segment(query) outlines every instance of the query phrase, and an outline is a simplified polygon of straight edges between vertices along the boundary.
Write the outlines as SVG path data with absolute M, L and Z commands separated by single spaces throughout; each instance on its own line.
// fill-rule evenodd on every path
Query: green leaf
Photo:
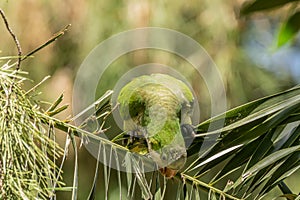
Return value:
M 240 15 L 246 15 L 250 14 L 254 12 L 270 9 L 285 5 L 285 4 L 297 1 L 299 0 L 272 0 L 257 0 L 255 1 L 249 2 L 245 2 L 242 6 L 241 10 L 240 11 Z
M 47 112 L 47 113 L 49 116 L 53 116 L 57 114 L 62 112 L 63 111 L 68 108 L 68 105 L 64 105 L 54 110 Z
M 0 192 L 0 199 L 48 199 L 54 195 L 55 190 L 60 189 L 64 185 L 61 181 L 61 171 L 58 167 L 58 159 L 63 153 L 63 149 L 52 139 L 56 137 L 52 122 L 48 121 L 47 126 L 43 123 L 43 119 L 39 115 L 42 111 L 40 103 L 33 96 L 29 95 L 28 91 L 32 91 L 36 88 L 26 91 L 23 89 L 24 81 L 29 79 L 21 77 L 26 73 L 14 71 L 8 63 L 0 68 L 0 133 Z
M 216 130 L 205 134 L 209 135 L 216 134 L 221 134 L 222 140 L 212 149 L 221 151 L 221 150 L 237 145 L 247 142 L 258 137 L 266 132 L 272 128 L 276 127 L 283 121 L 287 119 L 288 117 L 299 109 L 300 99 L 300 95 L 297 95 L 281 101 L 279 101 L 276 103 L 273 102 L 274 99 L 270 99 L 270 102 L 266 101 L 265 104 L 269 106 L 265 108 L 265 105 L 262 105 L 264 109 L 259 109 L 259 110 L 236 122 L 227 126 L 220 130 Z M 284 97 L 285 95 L 281 96 Z
M 294 96 L 300 95 L 300 85 L 289 90 L 265 97 L 248 103 L 230 110 L 222 114 L 212 118 L 198 125 L 197 128 L 198 137 L 203 134 L 198 134 L 204 132 L 203 136 L 206 136 L 208 134 L 217 134 L 221 131 L 218 129 L 210 130 L 210 132 L 206 133 L 210 124 L 217 123 L 225 119 L 224 128 L 222 128 L 221 132 L 229 131 L 234 129 L 251 123 L 257 120 L 261 120 L 261 118 L 266 117 L 270 114 L 275 112 L 281 109 L 288 103 L 293 100 Z M 296 101 L 300 98 L 296 97 Z
M 73 183 L 72 198 L 70 199 L 75 200 L 77 199 L 78 189 L 78 176 L 79 178 L 78 171 L 78 154 L 76 142 L 75 137 L 73 133 L 74 132 L 70 132 L 70 134 L 69 134 L 72 144 L 74 151 L 74 168 Z
M 179 183 L 177 189 L 176 200 L 180 200 L 181 199 L 181 195 L 185 184 Z
M 289 117 L 289 115 L 295 112 L 299 109 L 300 97 L 298 94 L 297 96 L 288 98 L 288 99 L 274 103 L 272 99 L 270 99 L 271 103 L 271 106 L 268 102 L 264 102 L 270 106 L 266 108 L 262 103 L 263 110 L 258 109 L 258 112 L 255 112 L 237 122 L 226 127 L 224 127 L 222 131 L 228 131 L 224 137 L 212 148 L 209 151 L 205 156 L 197 158 L 192 165 L 197 166 L 205 160 L 207 160 L 224 150 L 232 147 L 237 145 L 244 144 L 256 138 L 274 128 L 280 125 L 282 121 Z M 253 117 L 260 121 L 257 125 L 252 123 Z M 220 158 L 217 163 L 225 159 L 229 156 L 227 155 L 220 160 Z M 276 114 L 271 115 L 274 111 Z M 212 132 L 218 133 L 218 131 L 214 131 Z M 206 168 L 210 168 L 207 165 Z M 268 119 L 266 117 L 269 115 Z
M 161 189 L 160 184 L 159 178 L 156 178 L 156 190 L 154 198 L 155 200 L 159 200 L 162 199 Z
M 51 112 L 55 109 L 56 109 L 58 105 L 62 102 L 64 97 L 63 93 L 55 100 L 54 104 L 53 102 L 52 104 L 48 109 L 46 112 Z
M 122 184 L 121 175 L 121 171 L 120 166 L 121 166 L 119 161 L 118 154 L 116 149 L 112 149 L 114 150 L 114 154 L 117 168 L 117 173 L 119 188 L 119 199 L 122 199 Z
M 280 150 L 266 157 L 260 161 L 244 173 L 242 175 L 230 189 L 235 188 L 241 184 L 243 182 L 251 178 L 256 175 L 259 171 L 281 159 L 295 152 L 300 150 L 300 145 L 298 145 L 296 146 Z
M 272 131 L 270 131 L 261 141 L 261 142 L 256 148 L 253 152 L 252 155 L 249 160 L 245 169 L 249 169 L 250 168 L 253 166 L 263 158 L 270 148 L 272 148 L 272 143 L 271 138 L 274 132 Z
M 295 152 L 294 154 L 287 158 L 285 162 L 274 172 L 262 190 L 262 193 L 265 193 L 269 191 L 274 187 L 281 181 L 291 175 L 291 173 L 295 172 L 300 166 L 299 167 L 300 161 L 300 154 L 299 152 Z
M 126 174 L 127 180 L 127 197 L 131 196 L 130 195 L 131 187 L 133 187 L 132 184 L 132 167 L 130 153 L 126 153 L 124 160 L 123 166 L 124 165 L 126 169 L 126 172 L 129 172 L 127 173 Z
M 194 199 L 196 200 L 200 200 L 200 195 L 199 194 L 198 187 L 196 187 L 192 190 L 194 190 L 194 195 L 195 195 Z
M 274 187 L 279 183 L 281 179 L 277 179 L 284 173 L 286 173 L 287 170 L 293 167 L 294 164 L 298 162 L 298 161 L 297 157 L 287 157 L 281 162 L 283 163 L 276 163 L 269 167 L 261 170 L 255 175 L 249 188 L 249 192 L 251 192 L 255 190 L 264 180 L 269 180 L 266 186 L 269 186 L 269 190 L 270 189 Z M 299 141 L 300 127 L 296 128 L 296 129 L 290 130 L 290 133 L 286 131 L 293 127 L 295 128 L 295 123 L 292 124 L 288 124 L 282 131 L 282 133 L 277 137 L 281 137 L 281 135 L 282 134 L 286 134 L 286 137 L 281 138 L 280 139 L 279 141 L 275 141 L 268 152 L 267 151 L 266 156 L 276 152 L 280 149 L 288 148 L 289 147 L 299 145 Z M 299 155 L 299 154 L 298 150 L 295 154 Z
M 261 143 L 271 136 L 270 131 L 269 134 L 265 135 L 262 136 L 246 145 L 230 159 L 230 160 L 224 167 L 220 172 L 215 179 L 221 179 L 223 177 L 228 174 L 237 170 L 238 169 L 245 163 L 250 159 L 259 146 L 261 146 Z M 219 180 L 215 181 L 217 182 Z
M 279 32 L 278 38 L 277 41 L 277 47 L 280 47 L 286 44 L 287 43 L 296 36 L 300 29 L 300 11 L 298 11 L 289 17 L 289 18 L 282 26 Z
M 235 135 L 236 138 L 232 137 L 227 138 L 227 141 L 229 138 L 228 145 L 232 146 L 233 145 L 237 145 L 242 143 L 247 142 L 261 135 L 271 129 L 276 127 L 277 126 L 291 114 L 300 108 L 300 96 L 297 96 L 295 99 L 291 97 L 291 101 L 286 102 L 282 104 L 282 106 L 286 106 L 287 108 L 276 113 L 270 117 L 262 123 L 255 127 L 251 130 L 248 131 L 243 134 Z
M 287 199 L 288 200 L 296 200 L 296 197 L 298 199 L 296 194 L 286 194 L 282 195 L 279 197 L 283 197 Z M 298 197 L 300 197 L 299 195 Z
M 225 123 L 226 121 L 225 128 L 218 130 L 214 130 L 210 132 L 201 134 L 201 135 L 218 134 L 221 132 L 221 137 L 215 145 L 215 146 L 209 149 L 203 156 L 198 156 L 194 162 L 184 171 L 192 171 L 189 169 L 197 169 L 197 175 L 201 175 L 221 163 L 227 160 L 228 161 L 229 156 L 234 155 L 232 160 L 226 164 L 226 168 L 215 179 L 219 179 L 225 175 L 237 170 L 252 157 L 250 167 L 260 160 L 264 157 L 281 148 L 286 144 L 285 147 L 289 147 L 292 143 L 284 143 L 291 138 L 296 138 L 294 137 L 286 137 L 285 133 L 280 133 L 285 125 L 284 123 L 298 120 L 298 116 L 297 109 L 299 109 L 300 97 L 299 92 L 300 94 L 299 86 L 292 89 L 275 95 L 274 95 L 257 100 L 231 110 L 221 115 L 204 122 L 198 126 L 198 130 L 201 132 L 207 129 L 208 125 L 209 124 L 219 120 L 226 115 Z M 244 144 L 243 150 L 235 149 L 224 154 L 228 149 L 241 144 Z M 195 154 L 195 147 L 199 149 L 201 148 L 201 144 L 194 140 L 192 147 Z M 264 143 L 260 144 L 265 136 L 262 136 L 269 131 L 269 135 Z M 268 152 L 269 147 L 274 140 L 276 146 L 272 147 L 272 151 Z M 267 152 L 267 154 L 261 154 L 261 152 Z M 260 150 L 254 150 L 259 147 L 260 145 Z M 273 128 L 275 130 L 270 132 Z M 196 137 L 197 139 L 201 137 Z
M 94 178 L 91 190 L 87 199 L 90 200 L 94 200 L 96 195 L 96 188 L 98 175 L 99 167 L 100 160 L 101 150 L 101 144 L 100 142 L 98 150 L 97 159 L 95 171 Z
M 191 171 L 202 166 L 207 164 L 225 155 L 226 155 L 231 152 L 241 147 L 243 145 L 239 145 L 232 147 L 218 153 L 213 156 L 209 157 L 211 158 L 206 159 L 202 162 L 200 163 L 190 170 Z
M 138 184 L 140 187 L 140 191 L 141 189 L 143 199 L 152 199 L 153 197 L 150 187 L 146 179 L 145 174 L 140 168 L 139 164 L 137 160 L 132 160 L 132 164 L 135 174 L 134 174 L 137 179 Z

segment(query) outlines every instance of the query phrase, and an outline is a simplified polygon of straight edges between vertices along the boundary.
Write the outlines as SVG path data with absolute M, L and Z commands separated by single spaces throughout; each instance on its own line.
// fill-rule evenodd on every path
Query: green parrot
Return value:
M 118 99 L 120 115 L 123 119 L 123 129 L 132 137 L 131 142 L 127 145 L 130 150 L 145 155 L 147 153 L 158 166 L 162 174 L 169 178 L 173 177 L 184 165 L 186 161 L 187 155 L 186 147 L 192 138 L 194 133 L 192 127 L 191 117 L 193 108 L 194 97 L 188 86 L 180 80 L 165 74 L 153 74 L 149 75 L 145 75 L 135 78 L 121 89 Z

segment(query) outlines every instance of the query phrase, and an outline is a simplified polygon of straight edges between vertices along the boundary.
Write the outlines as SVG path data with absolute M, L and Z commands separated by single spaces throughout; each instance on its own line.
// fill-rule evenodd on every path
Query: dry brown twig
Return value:
M 14 33 L 10 27 L 7 19 L 3 10 L 0 7 L 0 13 L 6 27 L 6 28 L 10 34 L 13 39 L 14 43 L 15 42 L 18 52 L 18 63 L 16 69 L 17 70 L 21 69 L 20 68 L 21 63 L 22 59 L 21 60 L 22 55 L 22 51 L 21 46 L 19 42 L 19 41 Z
M 64 28 L 56 33 L 49 39 L 44 43 L 35 49 L 26 54 L 27 55 L 22 56 L 22 50 L 19 41 L 14 33 L 10 27 L 7 19 L 3 10 L 0 7 L 0 14 L 8 31 L 12 37 L 16 45 L 18 52 L 18 60 L 16 70 L 19 70 L 20 68 L 21 62 L 31 56 L 37 52 L 50 44 L 55 41 L 60 37 L 65 34 L 65 33 L 71 25 L 71 24 L 66 25 Z
M 31 199 L 38 194 L 40 198 L 44 199 L 54 194 L 50 184 L 54 181 L 56 185 L 62 185 L 58 178 L 50 169 L 57 169 L 56 165 L 48 155 L 53 156 L 56 160 L 62 152 L 59 146 L 45 134 L 46 130 L 43 125 L 44 120 L 37 116 L 40 112 L 36 106 L 21 88 L 18 81 L 23 80 L 22 77 L 17 75 L 21 73 L 20 70 L 21 62 L 27 58 L 50 44 L 63 35 L 70 25 L 68 25 L 40 46 L 23 56 L 21 46 L 17 37 L 12 30 L 4 12 L 0 7 L 0 14 L 9 33 L 13 39 L 18 51 L 17 61 L 8 67 L 16 66 L 14 70 L 10 70 L 11 77 L 7 76 L 1 77 L 0 89 L 7 98 L 0 98 L 1 110 L 0 108 L 1 133 L 6 139 L 1 138 L 0 153 L 0 199 L 9 199 L 13 197 L 20 199 L 29 196 L 25 199 Z M 27 144 L 22 148 L 16 149 L 15 145 L 16 141 L 23 141 L 19 144 Z M 21 152 L 30 146 L 31 151 Z M 28 165 L 25 163 L 37 163 L 37 165 Z M 36 141 L 46 141 L 37 145 Z M 28 176 L 27 172 L 33 173 L 32 177 Z M 45 176 L 40 177 L 36 174 L 45 174 Z M 29 187 L 33 191 L 28 191 Z M 47 120 L 45 123 L 50 124 Z M 31 108 L 28 110 L 25 108 Z

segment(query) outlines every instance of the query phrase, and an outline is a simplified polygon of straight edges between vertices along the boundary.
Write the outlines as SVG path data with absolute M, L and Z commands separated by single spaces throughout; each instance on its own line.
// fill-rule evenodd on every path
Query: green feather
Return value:
M 154 74 L 137 77 L 130 82 L 121 90 L 118 98 L 120 113 L 121 116 L 124 120 L 124 131 L 134 131 L 136 134 L 141 135 L 145 138 L 147 145 L 148 152 L 152 158 L 158 165 L 160 167 L 166 167 L 178 170 L 184 165 L 186 158 L 186 152 L 184 140 L 180 130 L 180 124 L 186 123 L 191 124 L 190 116 L 192 111 L 193 95 L 188 86 L 181 81 L 168 75 L 162 74 Z M 134 147 L 138 145 L 130 145 Z

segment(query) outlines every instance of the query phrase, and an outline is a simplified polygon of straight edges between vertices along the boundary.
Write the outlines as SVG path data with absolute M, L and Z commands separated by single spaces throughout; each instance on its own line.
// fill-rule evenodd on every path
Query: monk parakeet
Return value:
M 194 98 L 192 93 L 187 85 L 182 81 L 168 75 L 162 74 L 154 74 L 150 75 L 145 75 L 135 78 L 121 89 L 118 99 L 120 115 L 123 119 L 123 125 L 124 131 L 128 132 L 134 139 L 129 143 L 128 148 L 133 151 L 144 155 L 148 154 L 158 166 L 162 174 L 167 177 L 173 177 L 179 169 L 183 167 L 186 161 L 187 155 L 186 147 L 187 139 L 191 139 L 193 132 L 191 118 Z

